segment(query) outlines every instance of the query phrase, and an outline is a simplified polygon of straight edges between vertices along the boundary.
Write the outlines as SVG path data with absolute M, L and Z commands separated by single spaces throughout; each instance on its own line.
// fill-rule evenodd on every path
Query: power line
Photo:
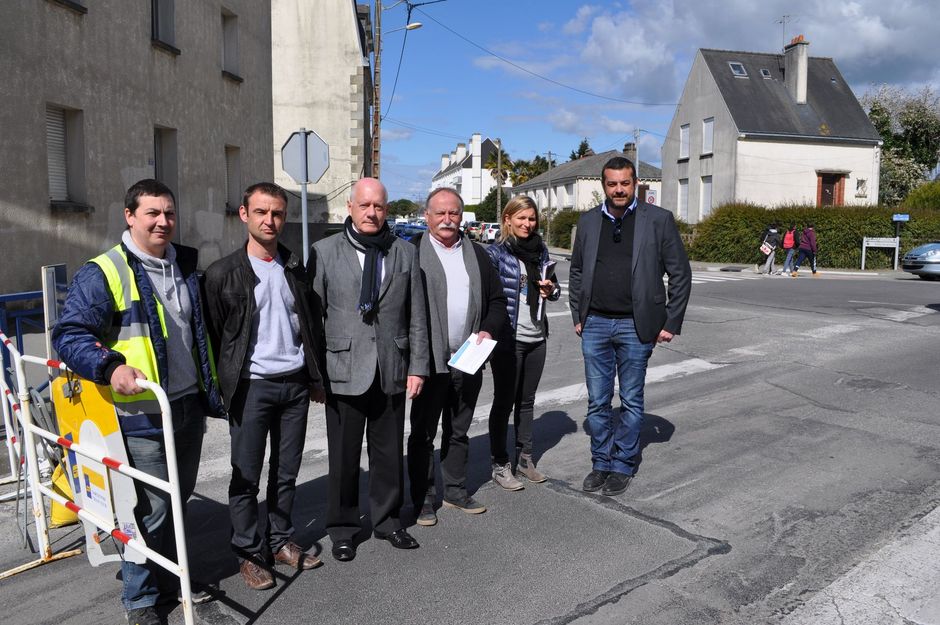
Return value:
M 521 71 L 560 87 L 586 95 L 597 98 L 620 103 L 645 106 L 677 106 L 676 102 L 647 102 L 627 100 L 603 95 L 584 90 L 558 81 L 528 69 L 480 45 L 442 23 L 421 9 L 416 9 L 422 14 L 436 23 L 443 28 L 471 45 Z
M 382 119 L 386 117 L 393 103 L 402 64 L 403 56 L 408 36 L 409 30 L 405 30 L 402 43 L 400 55 L 392 90 L 388 105 Z
M 459 140 L 465 139 L 465 136 L 459 136 L 442 131 L 419 126 L 392 118 L 384 117 L 382 121 L 387 121 L 397 125 L 417 131 L 437 136 Z

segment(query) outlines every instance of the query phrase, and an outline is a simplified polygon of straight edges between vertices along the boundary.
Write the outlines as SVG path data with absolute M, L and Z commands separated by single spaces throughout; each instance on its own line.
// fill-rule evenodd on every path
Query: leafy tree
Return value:
M 900 88 L 883 85 L 862 97 L 862 103 L 868 111 L 869 117 L 882 139 L 883 143 L 879 201 L 884 204 L 895 205 L 907 196 L 936 164 L 940 155 L 940 99 L 929 86 L 917 92 L 909 92 Z
M 407 216 L 417 214 L 419 211 L 419 206 L 414 202 L 410 200 L 402 198 L 388 203 L 388 214 L 392 216 Z
M 940 180 L 920 185 L 909 194 L 903 202 L 903 206 L 908 209 L 927 209 L 940 210 Z
M 510 177 L 512 172 L 513 163 L 507 152 L 501 148 L 492 152 L 483 166 L 485 168 L 491 170 L 491 175 L 497 183 L 504 186 L 506 182 Z
M 589 155 L 593 154 L 593 151 L 590 146 L 587 138 L 585 136 L 581 141 L 577 149 L 572 151 L 569 156 L 569 161 L 573 161 Z
M 536 155 L 531 161 L 522 159 L 518 159 L 514 162 L 512 171 L 510 176 L 514 185 L 519 185 L 547 171 L 549 166 L 549 160 L 541 155 Z M 552 159 L 551 166 L 555 168 L 556 164 L 555 159 Z
M 496 197 L 497 187 L 494 186 L 479 205 L 475 205 L 475 212 L 478 221 L 487 222 L 497 222 L 497 218 Z M 508 194 L 504 192 L 502 198 L 502 203 L 504 207 L 508 199 Z M 474 210 L 468 206 L 465 210 Z

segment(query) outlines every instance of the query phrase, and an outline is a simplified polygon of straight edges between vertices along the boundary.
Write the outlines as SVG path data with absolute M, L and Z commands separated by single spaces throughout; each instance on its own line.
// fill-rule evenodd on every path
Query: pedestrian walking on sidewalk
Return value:
M 769 276 L 773 274 L 775 255 L 780 242 L 780 234 L 775 223 L 771 223 L 769 227 L 763 233 L 762 238 L 761 251 L 766 254 L 766 260 L 761 271 L 762 274 Z
M 225 416 L 210 351 L 197 272 L 197 250 L 171 243 L 176 227 L 175 194 L 161 182 L 147 178 L 132 185 L 125 194 L 123 214 L 127 227 L 117 245 L 86 263 L 74 276 L 60 317 L 52 332 L 52 345 L 69 368 L 82 377 L 110 387 L 130 465 L 166 481 L 168 470 L 160 406 L 154 393 L 137 386 L 138 378 L 160 384 L 170 401 L 181 499 L 184 508 L 195 487 L 207 416 Z M 160 625 L 156 604 L 178 599 L 179 578 L 149 559 L 139 562 L 128 553 L 121 566 L 122 600 L 130 625 Z M 123 530 L 143 538 L 149 548 L 175 561 L 176 551 L 169 493 L 135 481 L 138 501 L 134 511 L 136 527 Z M 194 601 L 211 598 L 202 592 Z
M 782 245 L 783 249 L 786 253 L 784 264 L 781 273 L 788 274 L 792 271 L 795 264 L 794 259 L 800 243 L 800 236 L 795 224 L 791 223 L 783 236 Z
M 426 202 L 427 233 L 418 235 L 409 241 L 416 247 L 426 297 L 428 332 L 430 348 L 430 374 L 421 393 L 413 402 L 410 415 L 411 432 L 408 438 L 408 468 L 412 500 L 419 525 L 432 526 L 437 523 L 434 454 L 434 442 L 440 422 L 443 430 L 440 451 L 444 506 L 472 514 L 484 513 L 487 509 L 468 493 L 466 484 L 469 443 L 468 433 L 482 384 L 482 369 L 473 374 L 450 368 L 447 363 L 472 333 L 477 333 L 477 343 L 499 337 L 506 320 L 506 302 L 498 277 L 482 247 L 463 236 L 459 229 L 463 213 L 463 202 L 456 190 L 444 187 L 431 191 Z
M 293 541 L 292 511 L 305 439 L 309 401 L 324 402 L 323 382 L 318 364 L 321 331 L 309 282 L 301 258 L 277 241 L 286 221 L 288 197 L 282 188 L 266 181 L 246 188 L 238 214 L 246 225 L 247 241 L 239 249 L 209 266 L 205 276 L 207 321 L 218 356 L 218 370 L 223 398 L 229 411 L 232 472 L 227 495 L 232 526 L 231 547 L 238 558 L 242 577 L 249 589 L 262 590 L 275 586 L 272 563 L 280 563 L 297 571 L 315 568 L 322 562 Z M 262 533 L 259 517 L 258 494 L 268 440 L 271 448 L 266 493 L 267 522 Z
M 692 275 L 690 265 L 673 216 L 669 211 L 637 200 L 635 193 L 637 180 L 635 165 L 625 157 L 614 157 L 603 166 L 601 178 L 606 201 L 580 217 L 572 253 L 569 281 L 569 299 L 575 332 L 582 340 L 588 401 L 587 419 L 591 440 L 592 469 L 583 482 L 583 490 L 612 496 L 625 491 L 636 470 L 640 451 L 640 432 L 643 420 L 645 375 L 648 361 L 656 344 L 671 341 L 680 331 L 691 291 Z M 611 410 L 615 375 L 619 380 L 620 410 Z M 664 272 L 668 277 L 668 293 L 663 281 Z
M 793 278 L 797 277 L 799 269 L 804 260 L 810 260 L 813 277 L 817 275 L 817 256 L 818 246 L 813 224 L 809 222 L 801 232 L 799 247 L 799 253 L 791 275 Z
M 534 201 L 526 196 L 516 196 L 503 209 L 499 242 L 486 250 L 498 273 L 507 302 L 508 324 L 494 352 L 491 363 L 494 387 L 494 397 L 489 418 L 489 430 L 493 481 L 502 488 L 510 491 L 523 489 L 519 476 L 533 483 L 546 482 L 546 476 L 537 469 L 533 451 L 534 400 L 545 362 L 548 331 L 545 301 L 557 301 L 560 296 L 560 289 L 547 248 L 538 233 L 538 212 Z M 515 452 L 511 460 L 507 451 L 508 420 L 512 411 L 515 434 Z

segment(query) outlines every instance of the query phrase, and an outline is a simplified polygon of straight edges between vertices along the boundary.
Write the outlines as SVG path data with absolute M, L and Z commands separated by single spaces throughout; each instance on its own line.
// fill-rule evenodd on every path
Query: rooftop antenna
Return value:
M 782 25 L 782 42 L 781 49 L 784 49 L 786 46 L 786 32 L 787 24 L 792 21 L 795 21 L 794 17 L 785 13 L 782 17 L 774 22 Z

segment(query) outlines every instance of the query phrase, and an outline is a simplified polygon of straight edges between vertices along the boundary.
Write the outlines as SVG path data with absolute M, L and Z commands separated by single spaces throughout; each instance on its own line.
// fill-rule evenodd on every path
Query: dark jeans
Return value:
M 205 412 L 196 393 L 171 401 L 178 474 L 183 506 L 194 491 L 205 429 Z M 166 492 L 135 482 L 138 502 L 134 512 L 142 538 L 148 547 L 177 562 L 170 497 Z M 161 589 L 167 592 L 178 587 L 178 578 L 149 560 L 144 564 L 122 561 L 122 577 L 123 583 L 122 602 L 126 611 L 157 605 Z M 124 437 L 130 466 L 165 480 L 169 478 L 163 434 L 155 436 L 139 437 Z
M 411 498 L 416 508 L 420 508 L 427 493 L 434 495 L 434 442 L 440 420 L 443 430 L 440 455 L 445 500 L 459 501 L 467 495 L 466 487 L 467 463 L 469 447 L 468 432 L 482 384 L 482 371 L 472 376 L 454 369 L 447 373 L 436 374 L 427 379 L 421 393 L 413 402 L 410 415 L 411 431 L 408 440 L 408 465 Z
M 294 531 L 291 517 L 306 431 L 309 397 L 308 382 L 304 373 L 280 378 L 241 380 L 232 399 L 230 410 L 231 460 L 232 474 L 229 486 L 229 509 L 232 526 L 231 548 L 240 558 L 257 557 L 265 559 L 290 539 Z M 258 494 L 268 436 L 271 442 L 266 497 L 268 521 L 264 538 L 259 527 Z
M 813 273 L 816 273 L 817 269 L 816 260 L 816 254 L 807 249 L 801 248 L 799 251 L 796 262 L 794 266 L 794 271 L 798 271 L 804 260 L 809 259 L 811 262 L 811 268 Z
M 581 334 L 588 402 L 587 421 L 590 431 L 593 470 L 614 471 L 630 475 L 635 474 L 637 457 L 640 450 L 640 433 L 643 421 L 645 379 L 648 362 L 656 342 L 644 343 L 637 336 L 633 318 L 613 319 L 589 314 L 583 326 Z M 619 382 L 620 410 L 614 410 L 611 406 L 615 375 Z
M 492 462 L 496 464 L 508 464 L 507 439 L 509 414 L 512 410 L 515 430 L 515 461 L 521 453 L 532 454 L 532 429 L 535 395 L 544 367 L 546 355 L 546 341 L 535 343 L 516 341 L 507 347 L 497 347 L 490 362 L 494 385 L 494 398 L 489 418 L 489 432 Z
M 378 372 L 373 383 L 364 394 L 358 396 L 327 394 L 326 419 L 328 441 L 329 487 L 326 527 L 331 540 L 352 539 L 360 531 L 359 492 L 360 458 L 364 431 L 366 436 L 369 462 L 369 498 L 372 523 L 375 530 L 384 533 L 390 533 L 401 528 L 399 516 L 403 500 L 403 449 L 405 392 L 387 396 L 380 388 Z

